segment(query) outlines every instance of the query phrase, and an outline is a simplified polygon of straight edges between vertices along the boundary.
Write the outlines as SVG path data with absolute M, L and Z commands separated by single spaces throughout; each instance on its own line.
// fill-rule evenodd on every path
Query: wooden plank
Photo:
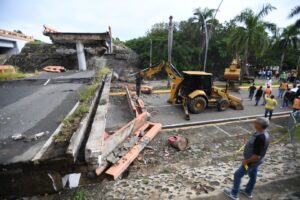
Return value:
M 161 129 L 162 125 L 159 123 L 154 123 L 150 124 L 151 128 L 140 140 L 129 152 L 116 163 L 105 172 L 107 174 L 113 176 L 114 180 L 116 180 L 128 167 L 134 160 L 144 148 L 157 134 Z

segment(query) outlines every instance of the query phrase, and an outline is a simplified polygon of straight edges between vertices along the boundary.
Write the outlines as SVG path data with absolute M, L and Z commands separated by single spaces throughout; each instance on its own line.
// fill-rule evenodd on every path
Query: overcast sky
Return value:
M 202 7 L 216 8 L 221 0 L 0 0 L 0 29 L 14 30 L 17 29 L 40 40 L 49 41 L 49 39 L 42 34 L 43 29 L 42 25 L 46 24 L 63 32 L 104 32 L 108 30 L 108 26 L 111 25 L 113 33 L 113 37 L 117 37 L 123 40 L 127 40 L 144 35 L 147 30 L 155 23 L 162 22 L 167 22 L 170 15 L 173 15 L 175 21 L 185 20 L 191 17 L 195 8 Z M 257 11 L 263 4 L 269 2 L 278 9 L 267 16 L 266 20 L 276 23 L 279 27 L 284 27 L 295 21 L 287 19 L 287 15 L 293 7 L 300 4 L 300 0 L 224 0 L 217 17 L 222 22 L 229 20 L 238 14 L 247 7 Z

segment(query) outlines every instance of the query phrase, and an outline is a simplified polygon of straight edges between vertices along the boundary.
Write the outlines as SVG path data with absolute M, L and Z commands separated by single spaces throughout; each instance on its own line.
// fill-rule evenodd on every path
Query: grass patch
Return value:
M 84 190 L 82 189 L 78 191 L 73 195 L 74 196 L 70 199 L 75 200 L 86 200 L 87 198 L 87 192 Z
M 77 129 L 79 126 L 81 120 L 89 110 L 89 107 L 92 99 L 97 89 L 100 85 L 103 78 L 106 74 L 110 72 L 109 68 L 104 67 L 98 70 L 94 81 L 93 84 L 87 86 L 83 89 L 80 92 L 79 96 L 79 100 L 80 104 L 79 105 L 72 115 L 71 115 L 67 118 L 63 120 L 63 125 L 60 131 L 57 135 L 54 136 L 54 141 L 58 143 L 64 143 L 69 141 L 73 134 Z
M 160 172 L 163 174 L 169 174 L 174 170 L 172 170 L 169 168 L 165 168 Z
M 46 43 L 40 40 L 33 40 L 35 41 L 31 41 L 30 44 L 38 44 L 36 45 L 40 44 L 42 44 Z
M 299 124 L 296 126 L 294 138 L 298 143 L 300 140 L 300 126 Z
M 0 73 L 0 80 L 12 80 L 24 78 L 31 76 L 33 75 L 30 73 L 28 73 L 20 72 L 18 68 L 16 66 L 15 69 L 16 72 L 8 72 Z
M 142 181 L 144 185 L 145 183 L 146 185 L 150 183 L 148 182 L 150 182 L 148 177 L 144 177 Z
M 163 86 L 157 86 L 159 87 L 154 87 L 154 89 L 159 90 L 167 90 L 171 89 L 171 87 Z

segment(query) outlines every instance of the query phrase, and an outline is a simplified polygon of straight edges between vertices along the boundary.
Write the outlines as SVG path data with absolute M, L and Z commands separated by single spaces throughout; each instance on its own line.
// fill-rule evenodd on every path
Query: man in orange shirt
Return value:
M 299 111 L 300 107 L 300 96 L 298 96 L 298 97 L 294 99 L 293 106 L 293 112 L 295 112 Z
M 281 82 L 281 83 L 279 87 L 279 91 L 278 98 L 283 98 L 283 94 L 285 93 L 288 88 L 288 83 L 285 81 Z

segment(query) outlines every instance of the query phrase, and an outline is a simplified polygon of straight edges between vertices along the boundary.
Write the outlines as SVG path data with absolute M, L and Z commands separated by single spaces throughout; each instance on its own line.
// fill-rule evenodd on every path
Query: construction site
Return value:
M 35 44 L 32 36 L 0 29 L 0 74 L 18 74 L 20 69 L 26 71 L 26 75 L 15 78 L 0 80 L 0 199 L 54 200 L 58 199 L 91 200 L 147 199 L 151 200 L 166 199 L 196 199 L 219 200 L 227 199 L 223 192 L 223 188 L 231 188 L 236 177 L 235 172 L 241 164 L 247 170 L 251 162 L 244 164 L 245 152 L 249 145 L 248 140 L 258 132 L 257 120 L 265 117 L 265 105 L 259 105 L 269 98 L 264 96 L 257 106 L 249 93 L 249 86 L 265 86 L 272 89 L 272 95 L 280 97 L 279 84 L 267 85 L 263 79 L 245 75 L 243 65 L 239 57 L 235 57 L 221 73 L 222 78 L 207 70 L 194 70 L 178 70 L 173 61 L 172 49 L 174 45 L 173 31 L 174 27 L 173 17 L 169 16 L 167 31 L 167 57 L 159 63 L 141 67 L 139 54 L 122 44 L 115 44 L 110 25 L 107 31 L 99 33 L 91 32 L 63 32 L 47 25 L 43 26 L 43 35 L 51 40 L 51 44 Z M 300 199 L 300 111 L 292 107 L 282 108 L 284 98 L 278 98 L 266 127 L 269 137 L 268 150 L 257 175 L 256 186 L 252 193 L 255 199 L 264 200 L 268 199 L 293 200 Z M 246 174 L 241 183 L 241 187 L 245 187 L 250 178 Z M 21 51 L 17 49 L 22 41 L 27 41 Z M 294 88 L 298 88 L 299 82 L 295 82 Z M 248 199 L 241 195 L 236 199 Z

